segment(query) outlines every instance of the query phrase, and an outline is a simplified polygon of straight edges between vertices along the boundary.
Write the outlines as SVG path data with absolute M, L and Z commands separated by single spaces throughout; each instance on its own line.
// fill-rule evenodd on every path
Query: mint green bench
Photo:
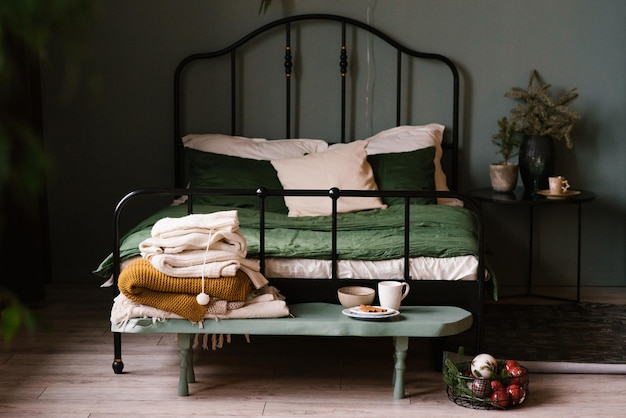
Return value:
M 386 320 L 360 320 L 342 315 L 342 305 L 322 303 L 303 303 L 288 306 L 293 317 L 262 319 L 245 319 L 205 320 L 202 328 L 186 320 L 180 319 L 170 319 L 153 323 L 151 319 L 131 319 L 125 327 L 111 326 L 112 331 L 126 333 L 177 333 L 180 352 L 180 375 L 178 389 L 178 396 L 187 396 L 189 392 L 188 384 L 195 382 L 192 342 L 196 334 L 226 334 L 323 336 L 392 337 L 395 349 L 395 361 L 393 377 L 394 398 L 400 399 L 405 397 L 404 382 L 405 360 L 409 343 L 409 337 L 442 337 L 458 334 L 470 328 L 473 321 L 471 313 L 458 307 L 442 306 L 402 306 L 400 315 Z M 116 362 L 122 362 L 120 357 Z

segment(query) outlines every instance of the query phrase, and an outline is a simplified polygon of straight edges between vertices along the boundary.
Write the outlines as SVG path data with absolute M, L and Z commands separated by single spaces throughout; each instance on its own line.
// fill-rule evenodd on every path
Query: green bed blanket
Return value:
M 410 256 L 447 257 L 478 255 L 476 220 L 471 211 L 460 207 L 439 205 L 416 205 L 410 205 Z M 397 205 L 384 209 L 338 214 L 338 259 L 373 260 L 397 259 L 404 257 L 404 205 Z M 296 218 L 273 212 L 266 212 L 265 257 L 331 259 L 331 217 L 325 216 Z M 150 236 L 152 225 L 162 217 L 181 217 L 187 215 L 187 207 L 182 205 L 164 208 L 137 225 L 122 238 L 120 250 L 121 262 L 139 254 L 138 244 Z M 259 258 L 259 212 L 251 209 L 238 209 L 240 229 L 248 243 L 248 258 Z M 103 260 L 94 273 L 102 278 L 109 278 L 112 273 L 112 254 Z M 194 213 L 206 213 L 233 209 L 219 206 L 194 205 Z

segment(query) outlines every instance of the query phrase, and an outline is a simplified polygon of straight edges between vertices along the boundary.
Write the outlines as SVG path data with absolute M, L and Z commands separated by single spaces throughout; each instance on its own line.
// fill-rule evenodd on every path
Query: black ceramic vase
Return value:
M 519 156 L 519 168 L 520 174 L 526 193 L 532 194 L 534 190 L 533 175 L 537 176 L 537 184 L 538 190 L 548 189 L 548 178 L 554 174 L 555 166 L 555 146 L 553 138 L 546 136 L 527 136 L 525 135 L 520 145 Z

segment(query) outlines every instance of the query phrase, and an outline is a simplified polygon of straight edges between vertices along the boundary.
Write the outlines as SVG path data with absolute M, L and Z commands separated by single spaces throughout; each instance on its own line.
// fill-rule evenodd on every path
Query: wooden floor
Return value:
M 72 285 L 58 285 L 47 290 L 47 299 L 37 310 L 50 327 L 50 331 L 17 337 L 12 346 L 0 350 L 0 416 L 13 417 L 69 418 L 80 417 L 146 417 L 229 416 L 233 417 L 278 416 L 412 417 L 495 416 L 553 417 L 562 416 L 623 416 L 626 396 L 626 375 L 575 375 L 531 374 L 530 394 L 525 404 L 516 410 L 502 411 L 477 411 L 460 407 L 448 400 L 441 374 L 431 366 L 428 343 L 412 339 L 407 362 L 406 384 L 407 398 L 394 401 L 391 383 L 392 345 L 387 339 L 307 338 L 252 337 L 250 345 L 240 336 L 235 336 L 231 343 L 216 351 L 196 350 L 196 383 L 190 385 L 190 397 L 177 397 L 178 357 L 176 341 L 169 335 L 123 335 L 124 375 L 115 375 L 112 370 L 112 336 L 109 330 L 108 313 L 111 302 L 111 290 Z M 583 289 L 582 300 L 626 303 L 626 289 Z M 532 298 L 525 301 L 545 303 L 549 300 Z

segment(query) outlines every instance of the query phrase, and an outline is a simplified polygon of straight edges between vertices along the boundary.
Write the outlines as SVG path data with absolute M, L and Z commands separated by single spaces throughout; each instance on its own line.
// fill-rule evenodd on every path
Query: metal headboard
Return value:
M 187 132 L 182 132 L 182 106 L 183 72 L 191 62 L 230 55 L 230 122 L 232 135 L 237 135 L 238 102 L 237 97 L 237 57 L 241 47 L 260 35 L 283 25 L 285 38 L 283 63 L 285 79 L 285 138 L 292 138 L 292 121 L 294 109 L 292 102 L 292 85 L 294 77 L 293 67 L 294 61 L 292 46 L 292 30 L 297 22 L 317 20 L 322 21 L 333 21 L 341 25 L 341 37 L 338 52 L 338 76 L 341 77 L 340 133 L 339 137 L 341 142 L 346 142 L 346 111 L 347 107 L 346 82 L 350 66 L 348 51 L 350 47 L 346 43 L 346 29 L 351 26 L 362 29 L 377 37 L 396 50 L 396 87 L 395 91 L 396 111 L 396 126 L 401 125 L 403 82 L 402 64 L 403 58 L 407 56 L 420 59 L 438 61 L 446 65 L 452 76 L 452 93 L 451 126 L 446 127 L 446 132 L 450 132 L 443 145 L 450 162 L 447 172 L 449 186 L 453 191 L 457 189 L 459 142 L 459 75 L 455 64 L 448 58 L 439 54 L 419 52 L 409 48 L 372 26 L 357 20 L 340 16 L 325 14 L 308 14 L 287 17 L 277 20 L 260 27 L 226 48 L 212 52 L 194 54 L 186 57 L 178 65 L 175 72 L 174 89 L 174 127 L 175 187 L 184 187 L 184 154 L 181 139 Z

